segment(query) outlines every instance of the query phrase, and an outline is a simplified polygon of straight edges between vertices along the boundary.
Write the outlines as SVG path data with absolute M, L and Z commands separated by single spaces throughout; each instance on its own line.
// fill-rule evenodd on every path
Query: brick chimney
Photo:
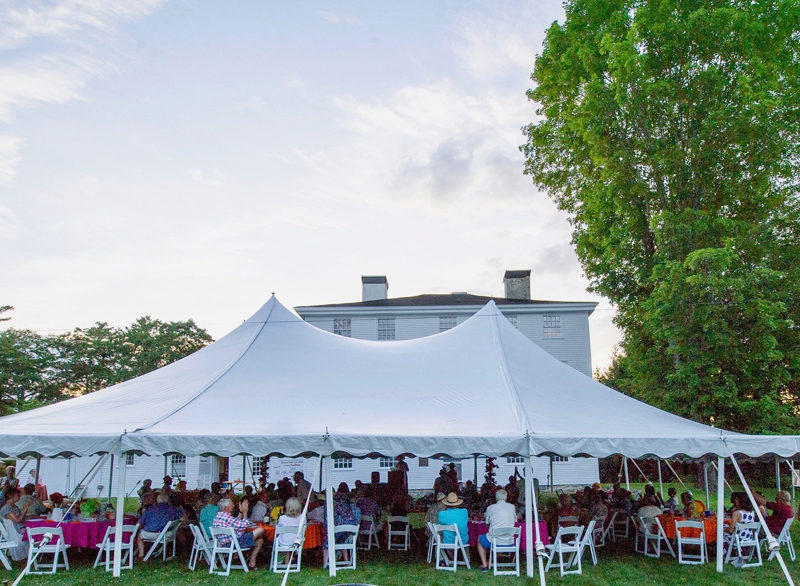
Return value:
M 362 276 L 362 301 L 367 301 L 387 299 L 388 291 L 388 282 L 386 276 Z
M 531 300 L 530 270 L 506 270 L 503 280 L 505 291 L 505 298 L 510 299 L 514 299 Z

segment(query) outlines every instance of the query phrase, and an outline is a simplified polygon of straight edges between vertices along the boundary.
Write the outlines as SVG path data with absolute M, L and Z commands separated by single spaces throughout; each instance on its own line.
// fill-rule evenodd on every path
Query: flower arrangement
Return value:
M 87 499 L 80 504 L 80 511 L 83 516 L 88 517 L 92 516 L 97 511 L 99 506 L 99 502 L 95 499 Z

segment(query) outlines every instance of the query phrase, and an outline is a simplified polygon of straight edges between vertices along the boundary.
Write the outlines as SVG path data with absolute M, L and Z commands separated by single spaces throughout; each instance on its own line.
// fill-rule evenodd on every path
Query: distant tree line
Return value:
M 166 365 L 190 354 L 212 342 L 212 337 L 192 320 L 166 322 L 145 315 L 126 327 L 112 327 L 101 321 L 88 328 L 77 328 L 65 334 L 45 335 L 30 330 L 10 328 L 0 331 L 0 415 L 26 410 L 95 391 L 146 373 Z M 9 317 L 1 315 L 14 308 L 10 306 L 0 306 L 0 321 L 7 321 Z

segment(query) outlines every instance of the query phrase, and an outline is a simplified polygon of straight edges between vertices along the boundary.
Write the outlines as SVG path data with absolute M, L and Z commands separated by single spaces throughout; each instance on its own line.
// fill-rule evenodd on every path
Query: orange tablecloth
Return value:
M 676 521 L 684 521 L 688 519 L 668 514 L 663 514 L 658 516 L 659 521 L 664 529 L 666 536 L 670 539 L 676 539 Z M 702 518 L 706 542 L 711 543 L 716 542 L 717 528 L 717 518 L 713 516 Z M 699 536 L 699 531 L 692 529 L 684 529 L 682 533 L 684 537 L 690 537 L 695 538 Z M 729 520 L 723 521 L 727 524 Z
M 323 525 L 319 523 L 309 523 L 306 527 L 303 549 L 308 549 L 322 546 L 324 541 L 324 536 Z M 275 533 L 275 526 L 263 523 L 257 523 L 257 525 L 265 531 L 265 538 L 269 541 L 274 541 Z

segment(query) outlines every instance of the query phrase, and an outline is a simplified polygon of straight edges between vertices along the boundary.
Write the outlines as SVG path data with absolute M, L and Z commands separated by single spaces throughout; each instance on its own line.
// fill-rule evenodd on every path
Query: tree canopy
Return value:
M 656 405 L 700 421 L 749 432 L 797 432 L 796 409 L 800 397 L 799 272 L 800 60 L 800 3 L 796 0 L 573 0 L 566 3 L 566 19 L 549 27 L 541 56 L 536 59 L 529 98 L 539 104 L 539 118 L 525 129 L 525 172 L 569 214 L 577 253 L 593 289 L 607 297 L 618 309 L 617 322 L 623 334 L 622 349 L 612 370 L 617 387 Z
M 0 414 L 6 414 L 39 406 L 106 387 L 146 373 L 171 363 L 203 347 L 212 341 L 211 336 L 191 320 L 186 321 L 164 322 L 145 315 L 126 328 L 112 328 L 106 323 L 98 323 L 87 329 L 77 328 L 70 333 L 58 335 L 42 335 L 32 331 L 10 328 L 0 332 Z

